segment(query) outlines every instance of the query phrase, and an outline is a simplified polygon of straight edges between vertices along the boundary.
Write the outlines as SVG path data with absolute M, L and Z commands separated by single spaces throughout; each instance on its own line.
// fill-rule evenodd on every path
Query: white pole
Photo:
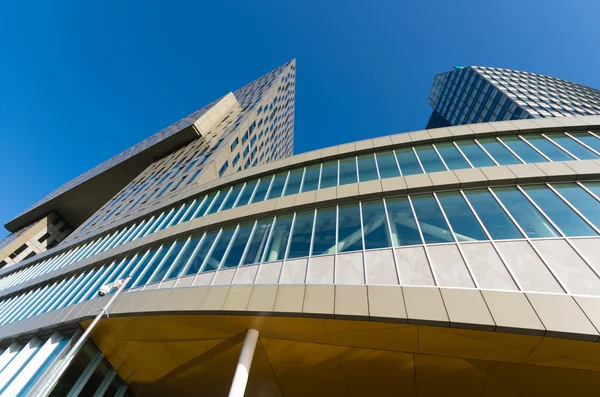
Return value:
M 108 309 L 116 298 L 124 288 L 127 283 L 131 278 L 131 274 L 124 279 L 119 280 L 113 284 L 113 288 L 118 285 L 118 288 L 106 305 L 102 308 L 96 317 L 77 341 L 74 346 L 70 349 L 63 359 L 55 369 L 48 374 L 39 395 L 48 396 L 64 372 L 87 340 L 92 331 L 96 325 L 105 314 L 108 314 Z
M 254 329 L 248 329 L 239 358 L 229 394 L 229 397 L 243 397 L 245 393 L 246 387 L 253 358 L 259 335 L 258 331 Z

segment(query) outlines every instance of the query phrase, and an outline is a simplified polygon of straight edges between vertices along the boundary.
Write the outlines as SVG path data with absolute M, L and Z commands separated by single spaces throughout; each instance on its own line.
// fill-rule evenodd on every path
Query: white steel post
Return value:
M 243 397 L 245 393 L 247 383 L 256 346 L 258 341 L 259 333 L 256 329 L 248 329 L 245 338 L 239 358 L 229 394 L 229 397 Z

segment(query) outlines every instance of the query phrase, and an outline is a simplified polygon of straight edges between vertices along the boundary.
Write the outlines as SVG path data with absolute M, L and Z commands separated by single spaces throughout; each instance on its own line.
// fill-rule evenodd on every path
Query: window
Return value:
M 46 241 L 50 236 L 51 238 L 51 234 L 50 233 L 46 233 L 38 239 L 38 242 L 42 243 L 42 242 Z
M 373 154 L 366 154 L 364 155 L 358 156 L 357 160 L 358 162 L 359 177 L 359 181 L 362 182 L 378 179 L 377 169 L 374 156 Z
M 466 168 L 471 168 L 467 162 L 462 155 L 454 145 L 454 144 L 449 142 L 447 143 L 441 143 L 435 144 L 435 146 L 441 156 L 449 169 L 452 170 Z
M 273 229 L 265 255 L 264 261 L 267 262 L 279 260 L 283 259 L 287 244 L 292 222 L 292 215 L 278 216 L 274 223 Z
M 465 191 L 465 195 L 489 233 L 492 239 L 498 240 L 524 238 L 518 229 L 493 196 L 487 189 L 473 189 Z
M 413 148 L 403 148 L 395 150 L 395 151 L 398 162 L 403 176 L 423 173 L 422 169 L 412 149 Z
M 426 243 L 437 243 L 450 242 L 454 241 L 452 235 L 436 201 L 432 194 L 413 195 L 411 197 L 413 205 L 419 225 Z
M 336 186 L 338 177 L 338 160 L 332 160 L 322 164 L 321 176 L 319 188 L 323 189 Z
M 534 146 L 543 153 L 549 158 L 553 161 L 566 161 L 574 159 L 561 149 L 545 138 L 540 135 L 526 135 L 522 137 Z
M 510 148 L 526 163 L 543 162 L 549 161 L 545 158 L 525 142 L 518 137 L 503 137 L 501 140 Z
M 479 139 L 478 141 L 485 149 L 496 161 L 500 165 L 520 164 L 521 162 L 505 147 L 497 140 L 493 138 L 485 138 L 483 139 Z
M 559 145 L 570 153 L 576 157 L 581 160 L 597 159 L 600 157 L 587 148 L 571 138 L 562 133 L 552 133 L 545 135 L 550 139 Z
M 339 206 L 338 215 L 339 222 L 338 225 L 338 235 L 337 252 L 346 252 L 359 250 L 363 249 L 360 217 L 360 213 L 358 203 L 350 204 Z
M 410 204 L 407 197 L 400 197 L 396 198 L 386 199 L 386 205 L 389 217 L 393 243 L 395 247 L 422 244 L 422 242 Z
M 343 185 L 347 184 L 356 183 L 357 181 L 357 176 L 356 161 L 354 157 L 343 159 L 339 161 L 339 185 Z
M 365 249 L 374 249 L 392 246 L 389 234 L 387 219 L 382 200 L 374 200 L 361 203 L 362 213 L 362 220 L 364 237 Z
M 229 163 L 230 162 L 226 161 L 225 162 L 221 167 L 219 170 L 219 175 L 220 177 L 223 176 L 228 169 L 229 167 Z
M 502 203 L 504 205 L 527 235 L 531 238 L 550 237 L 558 237 L 559 233 L 556 230 L 543 216 L 527 198 L 515 187 L 502 187 L 492 189 Z
M 598 202 L 595 198 L 576 183 L 561 183 L 559 184 L 552 184 L 552 187 L 556 189 L 561 196 L 562 196 L 578 210 L 593 224 L 597 227 L 600 227 L 600 212 L 598 209 Z
M 329 207 L 325 208 L 321 208 L 317 209 L 316 221 L 315 223 L 313 240 L 312 244 L 311 255 L 322 255 L 335 253 L 336 245 L 336 207 Z
M 28 247 L 28 245 L 26 244 L 24 244 L 19 247 L 12 253 L 8 256 L 12 259 L 16 258 L 18 255 L 25 251 Z
M 441 161 L 438 155 L 432 146 L 433 145 L 424 145 L 415 147 L 418 157 L 426 173 L 441 171 L 445 171 L 447 169 Z
M 317 165 L 313 165 L 306 167 L 303 185 L 302 186 L 302 192 L 305 192 L 315 190 L 318 188 L 319 179 L 320 175 L 320 164 L 315 164 Z
M 290 246 L 287 258 L 295 258 L 304 257 L 309 255 L 311 239 L 313 228 L 314 210 L 310 210 L 297 213 L 294 222 L 293 231 L 291 235 Z
M 456 143 L 461 150 L 473 166 L 476 167 L 494 166 L 495 164 L 485 152 L 473 141 L 457 141 Z
M 281 196 L 287 179 L 288 171 L 284 171 L 275 175 L 270 191 L 269 191 L 267 199 L 277 198 Z
M 231 143 L 230 148 L 231 152 L 233 152 L 238 145 L 239 143 L 239 138 L 235 138 L 235 140 Z
M 255 264 L 260 262 L 265 248 L 273 220 L 271 217 L 267 219 L 259 220 L 256 225 L 248 245 L 247 251 L 242 264 L 247 265 Z
M 457 191 L 436 194 L 458 241 L 470 241 L 487 240 L 486 235 L 462 195 Z
M 376 153 L 377 164 L 379 172 L 381 178 L 388 178 L 400 176 L 400 174 L 393 151 L 388 151 L 384 152 Z

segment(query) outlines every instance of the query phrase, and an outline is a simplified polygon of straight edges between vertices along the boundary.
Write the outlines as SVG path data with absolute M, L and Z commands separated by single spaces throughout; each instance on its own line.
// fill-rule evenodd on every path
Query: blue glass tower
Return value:
M 535 118 L 579 116 L 600 114 L 600 90 L 553 77 L 509 69 L 471 66 L 469 67 L 457 67 L 453 70 L 435 76 L 428 103 L 434 108 L 432 114 L 427 124 L 427 128 L 495 121 Z

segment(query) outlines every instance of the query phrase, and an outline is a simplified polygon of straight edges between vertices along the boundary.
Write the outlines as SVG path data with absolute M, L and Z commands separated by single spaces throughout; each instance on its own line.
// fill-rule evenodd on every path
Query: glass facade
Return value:
M 468 244 L 486 241 L 501 241 L 533 239 L 595 237 L 599 235 L 599 221 L 600 205 L 597 182 L 573 183 L 538 184 L 449 191 L 370 200 L 312 209 L 257 219 L 206 231 L 154 246 L 122 258 L 0 300 L 0 326 L 94 298 L 99 286 L 133 275 L 127 288 L 134 288 L 187 276 L 261 263 L 323 255 L 373 250 L 392 247 L 431 246 L 457 243 Z
M 600 114 L 600 91 L 592 88 L 568 81 L 548 76 L 509 69 L 471 66 L 440 74 L 435 77 L 428 103 L 434 108 L 426 128 L 433 128 L 484 122 L 533 118 L 579 116 Z
M 384 151 L 366 155 L 354 156 L 296 168 L 227 186 L 189 200 L 185 203 L 166 208 L 161 212 L 139 220 L 134 223 L 88 242 L 27 268 L 0 278 L 0 290 L 2 290 L 140 238 L 193 219 L 249 204 L 297 193 L 370 180 L 423 173 L 424 169 L 432 172 L 486 166 L 569 160 L 579 159 L 571 152 L 586 153 L 596 159 L 600 159 L 600 154 L 592 147 L 599 147 L 598 132 L 578 132 L 577 138 L 566 133 L 517 135 L 494 138 L 459 140 L 452 142 L 430 144 Z M 565 146 L 572 150 L 567 151 Z

